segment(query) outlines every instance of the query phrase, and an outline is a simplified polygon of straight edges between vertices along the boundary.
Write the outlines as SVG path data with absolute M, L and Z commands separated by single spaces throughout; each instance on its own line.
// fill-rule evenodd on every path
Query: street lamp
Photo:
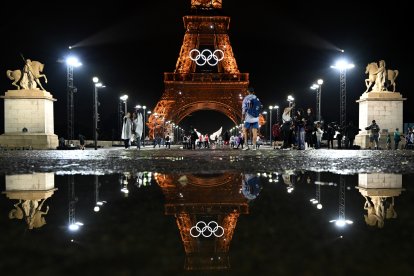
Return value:
M 146 129 L 146 111 L 147 107 L 144 105 L 145 106 L 137 105 L 135 107 L 137 111 L 141 109 L 143 110 L 143 137 L 142 135 L 141 140 L 143 140 L 143 147 L 145 147 L 145 139 L 146 135 L 145 137 Z M 152 113 L 150 112 L 152 111 L 148 111 L 148 114 Z
M 356 67 L 353 65 L 355 64 L 349 63 L 345 60 L 338 60 L 335 65 L 331 66 L 331 68 L 338 69 L 340 73 L 340 124 L 341 126 L 345 126 L 346 122 L 346 70 L 349 69 Z
M 98 130 L 98 123 L 99 119 L 98 106 L 99 105 L 98 98 L 98 88 L 101 88 L 106 87 L 101 83 L 100 83 L 98 78 L 97 77 L 93 77 L 94 87 L 94 102 L 93 100 L 94 108 L 93 122 L 94 132 L 94 144 L 95 150 L 97 150 L 97 146 Z
M 66 58 L 67 72 L 67 136 L 69 140 L 75 139 L 74 138 L 74 101 L 73 94 L 77 92 L 77 88 L 74 86 L 73 82 L 73 68 L 75 67 L 79 67 L 83 64 L 75 57 L 71 56 Z
M 316 84 L 312 84 L 311 88 L 312 90 L 316 90 L 316 109 L 317 121 L 321 122 L 321 93 L 323 81 L 322 79 L 318 79 Z
M 279 106 L 278 105 L 274 105 L 273 108 L 276 109 L 276 120 L 278 124 L 280 118 L 279 111 Z
M 289 103 L 289 107 L 291 107 L 293 105 L 294 101 L 294 97 L 290 95 L 288 95 L 287 100 Z
M 269 112 L 270 110 L 269 119 L 269 134 L 270 148 L 272 145 L 272 114 L 273 106 L 269 106 Z
M 267 116 L 268 112 L 267 111 L 263 111 L 262 114 L 263 116 L 264 114 L 265 118 L 265 119 L 267 123 Z M 264 136 L 267 137 L 267 134 Z M 266 132 L 267 132 L 267 131 L 266 130 Z
M 120 97 L 120 100 L 122 100 L 125 106 L 124 116 L 125 114 L 126 116 L 127 110 L 127 103 L 128 95 L 124 95 Z

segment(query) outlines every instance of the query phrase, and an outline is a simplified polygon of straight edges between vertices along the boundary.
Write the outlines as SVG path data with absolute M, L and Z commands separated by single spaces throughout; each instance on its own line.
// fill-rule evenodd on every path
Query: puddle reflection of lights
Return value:
M 332 223 L 334 222 L 337 227 L 343 227 L 347 225 L 353 224 L 353 221 L 349 220 L 346 220 L 341 219 L 337 220 L 332 220 L 328 222 Z
M 100 210 L 100 206 L 102 206 L 107 202 L 105 201 L 98 201 L 97 203 L 96 201 L 96 206 L 94 208 L 94 212 L 99 212 Z
M 70 224 L 68 227 L 70 231 L 77 231 L 81 228 L 79 227 L 84 225 L 84 224 L 80 222 L 75 222 L 77 223 Z
M 292 193 L 294 189 L 293 187 L 288 187 L 287 190 L 288 193 Z

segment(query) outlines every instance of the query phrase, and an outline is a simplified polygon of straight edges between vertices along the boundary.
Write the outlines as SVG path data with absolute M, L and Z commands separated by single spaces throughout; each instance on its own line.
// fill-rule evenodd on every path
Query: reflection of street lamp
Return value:
M 76 198 L 75 193 L 75 187 L 74 176 L 70 175 L 68 179 L 68 184 L 69 204 L 69 222 L 68 229 L 71 231 L 75 231 L 79 230 L 80 226 L 83 226 L 83 223 L 79 222 L 76 221 L 75 214 L 75 206 L 78 199 Z
M 77 90 L 73 83 L 73 68 L 75 67 L 79 67 L 83 64 L 75 57 L 71 56 L 66 59 L 67 71 L 67 135 L 69 140 L 75 139 L 74 138 L 74 103 L 73 94 L 77 92 Z
M 94 176 L 95 180 L 95 205 L 94 210 L 95 212 L 99 212 L 100 211 L 100 207 L 106 203 L 106 201 L 100 201 L 99 198 L 99 187 L 100 189 L 99 176 L 97 175 Z
M 323 206 L 321 202 L 321 192 L 320 188 L 321 184 L 320 177 L 320 172 L 317 172 L 317 180 L 315 181 L 316 189 L 316 199 L 313 199 L 313 198 L 310 200 L 312 204 L 316 205 L 317 210 L 318 209 L 322 209 Z
M 93 118 L 94 124 L 94 144 L 95 150 L 97 150 L 97 146 L 98 130 L 98 123 L 99 119 L 98 106 L 99 105 L 98 98 L 98 88 L 106 87 L 101 84 L 103 83 L 99 83 L 99 79 L 97 77 L 93 77 L 94 87 L 94 114 Z
M 340 73 L 340 124 L 341 126 L 345 126 L 346 122 L 346 70 L 354 67 L 354 64 L 348 62 L 344 60 L 339 60 L 335 65 L 331 66 L 331 68 L 338 69 Z
M 346 191 L 345 187 L 346 185 L 345 176 L 341 175 L 340 176 L 339 195 L 339 212 L 338 219 L 329 221 L 332 222 L 330 223 L 335 222 L 335 225 L 339 227 L 343 227 L 348 224 L 353 224 L 353 221 L 345 219 L 345 191 Z

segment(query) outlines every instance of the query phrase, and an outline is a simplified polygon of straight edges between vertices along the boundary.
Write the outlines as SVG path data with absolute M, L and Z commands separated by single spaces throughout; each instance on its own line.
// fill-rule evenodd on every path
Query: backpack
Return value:
M 256 96 L 255 98 L 251 99 L 248 104 L 247 113 L 252 116 L 254 117 L 258 117 L 260 115 L 262 108 L 263 107 L 261 102 L 260 101 Z

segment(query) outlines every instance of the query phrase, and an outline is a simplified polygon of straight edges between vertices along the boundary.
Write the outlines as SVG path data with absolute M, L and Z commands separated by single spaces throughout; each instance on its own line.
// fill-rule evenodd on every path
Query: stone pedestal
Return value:
M 371 174 L 358 174 L 358 188 L 360 192 L 363 196 L 368 196 L 372 197 L 375 196 L 388 197 L 399 196 L 404 189 L 402 187 L 402 174 L 394 174 L 376 173 Z
M 56 101 L 49 92 L 38 90 L 10 90 L 5 93 L 5 96 L 1 96 L 4 100 L 5 133 L 0 136 L 0 146 L 15 147 L 29 147 L 35 149 L 55 149 L 58 145 L 58 137 L 54 133 L 54 121 L 53 102 Z
M 386 130 L 390 133 L 392 138 L 395 130 L 398 127 L 401 133 L 403 130 L 403 102 L 407 98 L 403 98 L 401 94 L 397 92 L 378 92 L 372 91 L 367 93 L 363 93 L 359 100 L 355 101 L 359 103 L 359 127 L 361 130 L 355 139 L 355 144 L 361 146 L 362 149 L 370 147 L 369 138 L 370 131 L 364 129 L 371 124 L 374 119 L 382 130 L 380 131 L 381 137 L 379 143 L 379 147 L 383 149 L 386 148 Z

